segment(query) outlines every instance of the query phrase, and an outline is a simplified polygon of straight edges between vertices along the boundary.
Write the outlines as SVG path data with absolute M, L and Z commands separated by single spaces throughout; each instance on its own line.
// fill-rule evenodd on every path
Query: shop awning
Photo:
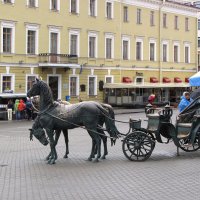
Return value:
M 171 83 L 171 80 L 167 77 L 163 77 L 163 83 Z
M 112 88 L 110 89 L 115 88 L 185 88 L 190 87 L 189 83 L 160 83 L 154 84 L 156 83 L 149 83 L 145 82 L 144 84 L 128 83 L 106 83 L 104 84 L 104 88 Z
M 179 77 L 175 77 L 174 80 L 175 83 L 182 83 L 182 81 Z
M 123 83 L 132 83 L 132 79 L 129 77 L 123 77 L 122 80 Z
M 198 72 L 189 78 L 189 82 L 191 86 L 200 86 L 200 71 Z
M 25 93 L 0 93 L 0 98 L 23 98 L 27 97 L 27 94 Z
M 150 83 L 158 83 L 158 79 L 155 77 L 150 77 Z

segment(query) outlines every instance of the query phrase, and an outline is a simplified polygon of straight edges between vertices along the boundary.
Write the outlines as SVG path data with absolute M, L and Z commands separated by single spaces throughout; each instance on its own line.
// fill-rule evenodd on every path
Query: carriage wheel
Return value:
M 123 141 L 122 148 L 124 154 L 129 160 L 134 161 L 144 161 L 148 159 L 150 157 L 153 150 L 155 146 L 155 142 L 151 139 L 151 137 L 144 132 L 138 131 L 136 131 L 126 136 Z
M 200 147 L 200 134 L 197 134 L 194 142 L 194 145 L 189 147 L 184 146 L 184 144 L 188 142 L 187 140 L 189 139 L 180 139 L 179 141 L 180 147 L 183 151 L 188 152 L 192 152 L 197 151 Z

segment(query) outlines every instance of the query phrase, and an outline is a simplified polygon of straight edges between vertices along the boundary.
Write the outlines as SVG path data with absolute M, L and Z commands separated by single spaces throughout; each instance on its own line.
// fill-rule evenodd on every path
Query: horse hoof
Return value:
M 92 161 L 92 158 L 90 157 L 86 160 L 88 161 Z
M 96 163 L 100 161 L 98 159 L 93 159 L 95 160 L 92 162 Z
M 68 158 L 68 155 L 64 155 L 63 159 L 64 158 Z
M 100 158 L 102 159 L 106 159 L 106 156 L 105 155 Z

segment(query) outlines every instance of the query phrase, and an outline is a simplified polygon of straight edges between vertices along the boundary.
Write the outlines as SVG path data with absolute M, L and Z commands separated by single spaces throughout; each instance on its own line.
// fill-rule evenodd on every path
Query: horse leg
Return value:
M 93 135 L 88 132 L 91 137 L 92 141 L 92 146 L 91 153 L 87 160 L 90 161 L 92 161 L 92 158 L 96 157 L 95 156 L 95 146 L 96 146 L 94 137 L 93 136 Z
M 108 155 L 107 144 L 107 137 L 106 136 L 102 136 L 101 138 L 103 142 L 104 149 L 104 153 L 102 157 L 100 158 L 102 159 L 106 159 L 106 155 Z
M 51 129 L 47 129 L 46 131 L 50 141 L 51 154 L 49 160 L 48 159 L 48 164 L 55 164 L 55 160 L 57 159 L 57 154 L 55 146 L 55 140 L 54 142 L 53 132 L 55 132 Z
M 87 131 L 91 134 L 89 135 L 93 135 L 94 140 L 93 144 L 95 144 L 97 149 L 97 155 L 95 159 L 94 158 L 94 162 L 98 162 L 100 160 L 98 160 L 101 156 L 101 140 L 100 136 L 96 133 L 94 133 L 91 129 Z M 96 132 L 97 132 L 97 129 L 93 130 Z M 93 149 L 93 155 L 94 153 L 94 147 Z
M 68 142 L 69 142 L 68 135 L 68 131 L 69 130 L 65 129 L 61 131 L 63 131 L 63 133 L 65 140 L 66 150 L 65 154 L 63 158 L 68 158 L 69 151 Z
M 61 130 L 55 130 L 55 147 L 57 145 L 61 132 Z M 46 160 L 52 159 L 51 158 L 51 150 L 49 154 L 46 158 Z M 56 158 L 57 160 L 57 156 L 56 154 Z

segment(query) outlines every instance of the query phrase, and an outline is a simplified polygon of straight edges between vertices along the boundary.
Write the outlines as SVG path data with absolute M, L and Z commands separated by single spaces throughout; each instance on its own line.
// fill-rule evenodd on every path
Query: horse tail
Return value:
M 115 144 L 115 142 L 117 138 L 120 133 L 117 129 L 115 125 L 114 114 L 113 108 L 109 105 L 105 104 L 104 105 L 100 104 L 102 105 L 97 107 L 101 110 L 101 111 L 104 116 L 105 120 L 105 123 L 106 129 L 112 138 L 111 139 L 111 145 Z
M 115 119 L 115 115 L 114 110 L 112 106 L 108 104 L 101 103 L 102 107 L 108 110 L 110 117 L 114 120 Z

